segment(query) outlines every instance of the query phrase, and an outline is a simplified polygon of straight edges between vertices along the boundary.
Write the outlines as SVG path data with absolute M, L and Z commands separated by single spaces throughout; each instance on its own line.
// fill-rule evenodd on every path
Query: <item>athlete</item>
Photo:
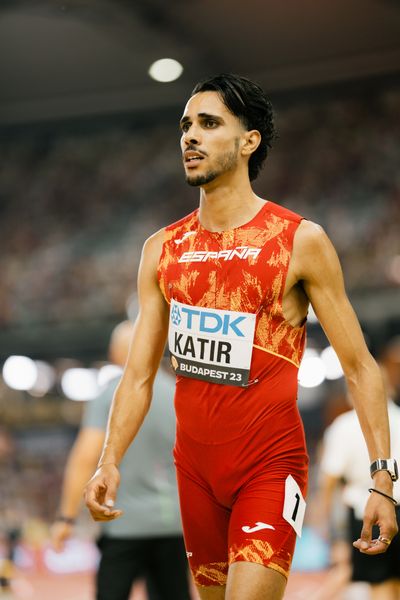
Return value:
M 126 367 L 113 401 L 105 444 L 98 468 L 86 489 L 85 498 L 94 520 L 111 520 L 121 515 L 115 504 L 121 458 L 138 431 L 151 403 L 152 383 L 168 336 L 172 364 L 177 376 L 175 403 L 177 422 L 175 458 L 186 549 L 193 577 L 202 600 L 280 600 L 283 596 L 297 535 L 301 535 L 307 480 L 307 455 L 303 430 L 296 403 L 298 369 L 304 348 L 306 315 L 310 302 L 340 359 L 367 444 L 371 462 L 384 460 L 375 464 L 361 535 L 354 545 L 367 555 L 385 552 L 397 530 L 391 492 L 397 463 L 391 459 L 386 401 L 380 371 L 366 347 L 358 321 L 346 297 L 339 262 L 333 246 L 321 228 L 298 215 L 256 195 L 251 188 L 275 136 L 271 105 L 259 86 L 245 78 L 230 74 L 214 77 L 195 86 L 180 121 L 182 157 L 187 183 L 200 189 L 200 209 L 150 237 L 144 246 L 138 279 L 140 307 Z M 379 524 L 379 539 L 371 540 L 372 523 Z

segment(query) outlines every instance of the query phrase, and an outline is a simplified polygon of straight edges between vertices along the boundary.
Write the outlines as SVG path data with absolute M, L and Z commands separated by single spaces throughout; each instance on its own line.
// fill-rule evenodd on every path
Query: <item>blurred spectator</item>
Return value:
M 169 126 L 159 124 L 141 129 L 114 127 L 84 135 L 78 133 L 45 135 L 3 140 L 0 146 L 3 158 L 0 168 L 0 268 L 2 275 L 0 294 L 0 324 L 23 326 L 34 321 L 60 321 L 93 318 L 118 317 L 124 313 L 124 299 L 128 296 L 137 267 L 142 242 L 149 234 L 187 212 L 191 195 L 183 180 L 180 163 L 176 156 L 177 135 Z M 349 290 L 400 285 L 400 179 L 398 167 L 400 156 L 399 88 L 376 88 L 367 96 L 343 96 L 297 103 L 276 111 L 280 139 L 257 186 L 259 194 L 274 199 L 324 226 L 338 249 Z
M 333 520 L 335 524 L 331 529 L 333 546 L 336 553 L 336 586 L 345 585 L 348 572 L 352 580 L 370 583 L 371 600 L 400 600 L 400 535 L 396 535 L 385 554 L 370 556 L 361 553 L 352 546 L 352 542 L 358 538 L 362 525 L 362 518 L 368 495 L 368 488 L 373 487 L 369 472 L 370 461 L 367 449 L 355 411 L 350 410 L 337 417 L 327 429 L 324 436 L 322 456 L 320 464 L 321 474 L 320 488 L 322 508 L 322 522 L 327 523 Z M 400 461 L 400 408 L 389 398 L 388 408 L 391 436 L 391 455 Z M 335 528 L 338 509 L 334 503 L 336 489 L 341 484 L 343 485 L 342 496 L 343 502 L 348 511 L 346 532 L 338 533 Z M 394 498 L 400 502 L 400 481 L 394 484 Z M 347 535 L 347 552 L 343 550 L 342 538 Z M 396 511 L 398 524 L 400 529 L 400 506 L 396 506 Z M 350 556 L 351 569 L 347 572 L 346 553 Z M 378 527 L 373 527 L 373 538 L 377 538 L 379 534 Z M 340 546 L 340 561 L 338 561 L 338 550 Z M 330 582 L 334 586 L 334 578 Z M 329 597 L 327 589 L 325 597 Z
M 143 427 L 126 454 L 120 466 L 122 481 L 118 495 L 118 504 L 125 514 L 120 519 L 102 524 L 102 533 L 98 542 L 101 558 L 96 580 L 96 599 L 101 600 L 129 600 L 132 584 L 139 578 L 145 577 L 150 600 L 190 600 L 187 564 L 182 536 L 172 451 L 175 429 L 175 420 L 173 406 L 174 381 L 171 373 L 164 372 L 162 366 L 155 379 L 152 405 Z M 62 550 L 65 540 L 71 536 L 74 522 L 79 510 L 84 486 L 96 469 L 105 437 L 109 409 L 114 392 L 120 378 L 113 380 L 97 398 L 89 403 L 83 419 L 82 427 L 69 456 L 65 471 L 59 514 L 51 530 L 52 542 L 56 549 Z M 130 322 L 126 321 L 117 326 L 112 335 L 110 347 L 110 358 L 113 363 L 121 366 L 125 364 L 133 327 Z

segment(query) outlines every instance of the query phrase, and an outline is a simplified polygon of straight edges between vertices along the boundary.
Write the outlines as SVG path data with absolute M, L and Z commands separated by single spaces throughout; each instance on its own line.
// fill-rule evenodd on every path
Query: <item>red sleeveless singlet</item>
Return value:
M 251 362 L 249 382 L 245 388 L 218 384 L 178 375 L 175 399 L 178 426 L 194 439 L 203 443 L 214 444 L 226 442 L 240 436 L 256 426 L 261 426 L 267 421 L 280 431 L 293 422 L 293 410 L 297 397 L 297 376 L 305 342 L 305 324 L 295 328 L 285 320 L 282 310 L 282 300 L 292 249 L 294 235 L 302 217 L 268 200 L 251 221 L 237 228 L 222 232 L 211 232 L 203 228 L 198 220 L 198 209 L 165 229 L 165 238 L 159 263 L 158 274 L 160 287 L 167 302 L 173 300 L 190 306 L 257 314 Z

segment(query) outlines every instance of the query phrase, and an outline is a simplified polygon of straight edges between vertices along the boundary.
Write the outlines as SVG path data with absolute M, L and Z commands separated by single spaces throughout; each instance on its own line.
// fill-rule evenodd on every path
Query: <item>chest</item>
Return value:
M 202 230 L 188 235 L 178 245 L 175 240 L 170 240 L 161 260 L 161 277 L 164 282 L 165 293 L 168 301 L 172 299 L 185 303 L 216 308 L 248 312 L 257 312 L 262 304 L 279 296 L 289 263 L 291 246 L 290 241 L 290 232 L 284 227 L 274 231 L 275 235 L 266 227 L 213 233 Z

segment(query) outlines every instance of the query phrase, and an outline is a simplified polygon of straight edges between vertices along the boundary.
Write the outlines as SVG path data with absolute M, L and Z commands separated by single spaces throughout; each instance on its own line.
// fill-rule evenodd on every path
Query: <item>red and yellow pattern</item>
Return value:
M 285 319 L 282 310 L 282 299 L 292 248 L 294 234 L 301 220 L 299 216 L 268 201 L 255 218 L 249 223 L 236 229 L 220 233 L 209 232 L 200 225 L 197 210 L 178 222 L 166 228 L 164 245 L 159 267 L 160 287 L 167 301 L 172 297 L 181 302 L 192 305 L 244 312 L 258 313 L 254 345 L 258 349 L 274 354 L 299 366 L 304 346 L 305 327 L 292 327 Z M 189 252 L 217 252 L 245 246 L 262 250 L 255 259 L 252 255 L 245 259 L 235 257 L 231 260 L 220 259 L 191 262 L 177 262 L 182 255 Z M 185 237 L 189 231 L 194 233 Z
M 294 327 L 284 319 L 282 301 L 295 233 L 302 217 L 271 202 L 267 202 L 249 223 L 235 229 L 218 233 L 208 232 L 199 222 L 197 210 L 167 228 L 158 270 L 160 288 L 167 301 L 175 300 L 189 305 L 257 314 L 249 383 L 247 387 L 236 387 L 206 382 L 181 376 L 177 377 L 175 405 L 178 422 L 183 430 L 193 438 L 204 443 L 219 443 L 240 436 L 257 424 L 261 426 L 264 420 L 282 419 L 284 414 L 292 414 L 297 395 L 297 375 L 305 341 L 305 326 Z

